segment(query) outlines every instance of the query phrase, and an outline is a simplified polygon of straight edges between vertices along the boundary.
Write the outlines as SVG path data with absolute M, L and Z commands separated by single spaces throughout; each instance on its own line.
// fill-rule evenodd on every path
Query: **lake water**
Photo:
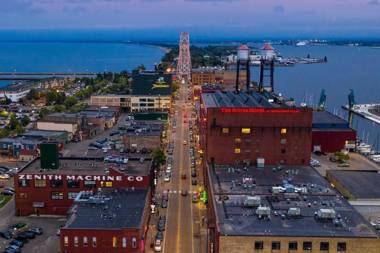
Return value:
M 348 96 L 350 88 L 354 90 L 357 103 L 363 103 L 380 102 L 380 50 L 362 47 L 326 46 L 307 46 L 303 47 L 283 46 L 274 46 L 285 57 L 304 57 L 308 54 L 317 58 L 328 56 L 328 63 L 320 64 L 297 65 L 293 67 L 280 67 L 275 69 L 275 91 L 281 93 L 285 96 L 295 98 L 297 103 L 304 102 L 315 105 L 318 103 L 321 90 L 325 88 L 327 96 L 327 109 L 343 117 L 347 117 L 341 106 L 348 103 Z M 52 42 L 39 43 L 35 42 L 0 42 L 0 72 L 11 71 L 24 72 L 35 71 L 63 71 L 83 71 L 95 72 L 131 70 L 142 63 L 148 68 L 152 68 L 160 59 L 164 53 L 160 48 L 142 45 L 106 42 L 91 43 L 87 42 L 78 43 L 68 42 L 64 43 Z M 376 146 L 380 145 L 380 126 L 355 116 L 353 125 L 358 131 L 358 137 Z M 256 67 L 253 72 L 253 79 L 258 81 L 258 72 Z M 7 84 L 3 82 L 0 86 Z
M 142 63 L 148 68 L 153 68 L 154 64 L 159 62 L 165 51 L 157 47 L 122 43 L 57 43 L 51 42 L 47 43 L 27 42 L 0 42 L 0 72 L 55 72 L 59 71 L 64 72 L 94 72 L 131 70 Z M 10 82 L 2 82 L 0 85 L 5 85 Z

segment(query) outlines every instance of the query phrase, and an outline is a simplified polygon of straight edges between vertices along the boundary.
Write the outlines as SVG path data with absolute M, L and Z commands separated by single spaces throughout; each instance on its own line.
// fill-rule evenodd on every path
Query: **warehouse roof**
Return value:
M 218 226 L 221 235 L 244 236 L 308 236 L 313 237 L 317 236 L 326 237 L 379 237 L 371 226 L 341 195 L 331 188 L 328 182 L 310 167 L 268 167 L 264 168 L 246 167 L 214 166 L 216 167 L 208 169 L 213 187 L 213 196 L 209 197 L 214 203 Z M 245 202 L 250 197 L 259 197 L 260 207 L 269 207 L 270 219 L 258 216 L 258 206 L 248 206 Z M 336 213 L 336 218 L 325 220 L 317 219 L 316 213 L 322 209 L 333 209 Z M 300 215 L 292 216 L 288 214 L 290 208 L 299 208 Z M 275 192 L 272 187 L 279 187 L 280 192 Z
M 75 203 L 72 209 L 73 213 L 68 220 L 67 225 L 62 229 L 112 229 L 135 228 L 139 229 L 142 225 L 142 222 L 145 206 L 147 202 L 148 189 L 114 189 L 116 190 L 103 191 L 97 195 L 85 196 L 79 196 L 75 201 Z
M 289 101 L 273 93 L 265 92 L 261 93 L 254 91 L 248 92 L 250 93 L 245 92 L 223 91 L 216 90 L 214 93 L 202 93 L 202 100 L 206 108 L 218 108 L 222 107 L 241 108 L 241 107 L 246 108 L 292 108 L 292 101 Z
M 330 170 L 326 172 L 330 176 L 346 190 L 352 196 L 356 199 L 380 199 L 380 174 L 376 171 L 370 171 L 336 170 Z
M 349 123 L 345 120 L 327 111 L 313 111 L 313 120 L 312 127 L 315 129 L 331 129 L 329 130 L 337 129 L 342 130 L 340 129 L 345 129 L 350 130 Z
M 41 169 L 41 163 L 40 158 L 36 158 L 25 166 L 20 172 L 22 174 L 55 174 L 62 175 L 60 174 L 69 175 L 108 175 L 106 168 L 114 170 L 127 175 L 149 175 L 151 166 L 151 158 L 146 158 L 128 157 L 128 163 L 124 164 L 106 163 L 104 162 L 104 158 L 97 158 L 89 157 L 79 158 L 63 157 L 59 158 L 60 166 L 58 169 L 45 170 Z M 124 159 L 128 156 L 123 156 Z

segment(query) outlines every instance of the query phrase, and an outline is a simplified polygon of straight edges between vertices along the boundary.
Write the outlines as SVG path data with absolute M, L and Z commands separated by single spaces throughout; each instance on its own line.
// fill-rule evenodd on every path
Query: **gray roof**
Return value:
M 313 111 L 313 123 L 312 127 L 315 129 L 340 129 L 338 130 L 344 129 L 351 130 L 347 121 L 327 111 Z
M 274 102 L 269 102 L 269 99 L 273 99 L 274 101 L 278 101 L 278 99 L 284 99 L 277 96 L 273 93 L 263 92 L 265 93 L 260 93 L 253 91 L 249 93 L 245 92 L 241 92 L 237 93 L 232 91 L 216 91 L 213 93 L 202 93 L 202 100 L 206 107 L 210 108 L 229 107 L 236 107 L 238 108 L 243 107 L 247 108 L 251 107 L 258 108 L 256 107 L 265 108 L 289 108 L 289 106 L 284 103 Z
M 379 237 L 371 226 L 341 195 L 331 188 L 328 182 L 314 170 L 309 167 L 283 167 L 279 170 L 273 171 L 273 167 L 259 168 L 253 167 L 245 168 L 236 166 L 233 172 L 228 166 L 217 166 L 214 170 L 209 168 L 214 194 L 210 198 L 215 204 L 217 223 L 221 235 L 242 236 L 297 236 L 314 237 L 318 236 L 325 237 Z M 243 205 L 246 196 L 261 196 L 261 205 L 271 207 L 270 219 L 260 219 L 255 213 L 256 208 L 250 208 Z M 315 219 L 315 211 L 332 207 L 342 219 L 342 225 L 337 226 L 332 222 L 323 222 Z M 296 187 L 307 187 L 307 193 L 280 193 L 275 195 L 271 193 L 272 186 L 284 186 L 284 180 Z M 296 218 L 286 217 L 287 212 L 290 207 L 299 207 L 301 211 L 301 216 Z M 243 183 L 243 179 L 252 178 L 251 183 Z M 286 216 L 281 217 L 282 213 Z
M 106 229 L 141 228 L 144 210 L 146 204 L 148 189 L 116 189 L 101 193 L 109 200 L 104 203 L 77 203 L 76 201 L 74 208 L 73 207 L 74 212 L 68 221 L 65 228 L 72 229 Z
M 380 199 L 380 174 L 376 171 L 365 171 L 333 170 L 329 170 L 327 173 L 331 176 L 349 192 L 355 199 Z

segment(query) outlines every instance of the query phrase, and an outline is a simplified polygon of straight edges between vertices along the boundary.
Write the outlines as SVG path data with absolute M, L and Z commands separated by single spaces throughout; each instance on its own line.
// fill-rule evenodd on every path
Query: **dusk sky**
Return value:
M 283 34 L 287 35 L 298 34 L 321 36 L 332 36 L 336 35 L 374 37 L 380 37 L 380 0 L 223 0 L 1 0 L 0 7 L 0 29 L 72 28 L 108 28 L 170 30 L 188 30 L 192 32 L 206 35 L 211 27 L 215 33 L 238 34 L 263 34 L 268 35 Z

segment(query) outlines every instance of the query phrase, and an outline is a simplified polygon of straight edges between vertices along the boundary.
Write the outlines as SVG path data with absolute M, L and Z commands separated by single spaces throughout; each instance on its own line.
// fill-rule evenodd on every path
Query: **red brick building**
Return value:
M 346 143 L 356 143 L 356 131 L 350 127 L 348 122 L 326 111 L 313 111 L 312 137 L 312 147 L 313 151 L 320 151 L 328 153 L 333 153 L 337 151 L 340 151 L 346 147 Z
M 149 203 L 150 195 L 148 189 L 125 189 L 103 190 L 94 194 L 89 194 L 85 192 L 80 193 L 75 200 L 72 209 L 72 213 L 66 224 L 61 230 L 60 237 L 61 253 L 80 253 L 84 252 L 99 253 L 133 253 L 144 252 L 145 246 L 145 240 L 149 215 Z
M 311 151 L 312 123 L 312 108 L 298 108 L 292 105 L 292 101 L 287 101 L 279 97 L 272 93 L 242 92 L 238 93 L 227 91 L 228 92 L 216 91 L 212 93 L 203 93 L 201 97 L 200 122 L 201 146 L 205 153 L 205 158 L 208 163 L 224 164 L 235 164 L 236 162 L 249 161 L 255 164 L 258 158 L 263 158 L 266 164 L 275 165 L 279 164 L 292 165 L 308 165 L 310 160 Z
M 36 158 L 21 169 L 19 173 L 14 177 L 16 214 L 20 216 L 24 216 L 34 214 L 66 215 L 74 200 L 78 193 L 82 191 L 94 191 L 99 188 L 129 188 L 133 187 L 137 189 L 148 188 L 151 184 L 151 159 L 129 158 L 126 164 L 105 163 L 102 158 L 59 158 L 59 169 L 41 169 L 40 158 Z

